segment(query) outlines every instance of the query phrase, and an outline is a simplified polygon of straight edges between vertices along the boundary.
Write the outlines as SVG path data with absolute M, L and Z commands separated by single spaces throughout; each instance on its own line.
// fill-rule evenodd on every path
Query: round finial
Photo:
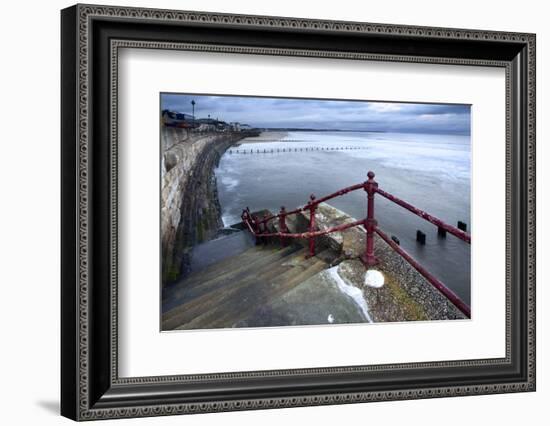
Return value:
M 371 171 L 370 170 L 367 174 L 367 175 L 369 179 L 373 179 L 375 177 L 375 173 Z

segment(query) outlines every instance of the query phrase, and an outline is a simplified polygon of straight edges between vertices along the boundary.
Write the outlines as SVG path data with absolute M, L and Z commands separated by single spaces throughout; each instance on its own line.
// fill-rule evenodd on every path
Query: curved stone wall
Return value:
M 184 129 L 162 127 L 161 132 L 161 237 L 162 259 L 162 278 L 163 284 L 174 281 L 186 271 L 190 250 L 194 245 L 212 238 L 223 224 L 221 220 L 221 210 L 218 199 L 214 170 L 222 155 L 232 144 L 249 135 L 242 132 L 202 133 L 190 133 Z

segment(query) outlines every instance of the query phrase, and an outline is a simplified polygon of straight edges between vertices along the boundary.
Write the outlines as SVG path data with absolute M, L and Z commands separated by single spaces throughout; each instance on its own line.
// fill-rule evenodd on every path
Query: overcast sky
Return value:
M 197 118 L 211 117 L 228 122 L 238 122 L 248 124 L 254 127 L 283 127 L 325 129 L 359 130 L 404 132 L 470 134 L 470 105 L 425 104 L 322 100 L 226 96 L 213 96 L 173 94 L 161 94 L 161 108 L 184 113 L 192 114 L 191 100 L 195 100 L 195 114 Z

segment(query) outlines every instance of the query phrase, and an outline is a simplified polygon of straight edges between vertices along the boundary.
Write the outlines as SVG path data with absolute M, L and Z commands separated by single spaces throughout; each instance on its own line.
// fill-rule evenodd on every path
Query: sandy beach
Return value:
M 240 141 L 239 144 L 254 143 L 262 143 L 279 142 L 288 135 L 288 132 L 280 131 L 265 131 L 258 136 L 252 137 L 248 137 Z

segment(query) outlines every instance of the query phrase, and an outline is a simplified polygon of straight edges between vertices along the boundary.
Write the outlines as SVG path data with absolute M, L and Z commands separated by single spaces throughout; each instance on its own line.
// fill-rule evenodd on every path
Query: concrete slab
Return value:
M 332 276 L 330 270 L 323 270 L 273 301 L 260 307 L 251 316 L 235 325 L 239 327 L 250 327 L 302 325 L 344 324 L 369 322 L 369 318 L 364 313 L 360 306 L 347 294 L 340 289 L 338 283 Z

